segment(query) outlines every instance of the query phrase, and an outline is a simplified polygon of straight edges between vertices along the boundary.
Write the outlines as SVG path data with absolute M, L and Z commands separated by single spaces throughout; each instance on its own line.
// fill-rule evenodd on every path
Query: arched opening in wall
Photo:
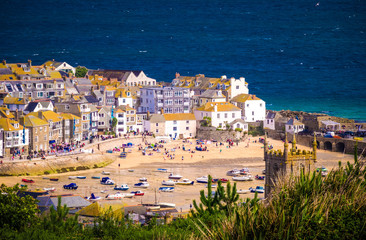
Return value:
M 320 143 L 321 142 L 317 141 L 317 149 L 320 149 Z
M 332 151 L 332 143 L 328 141 L 329 142 L 325 142 L 324 145 L 324 150 L 328 150 Z
M 346 145 L 342 142 L 340 142 L 336 144 L 336 151 L 339 152 L 344 152 L 345 146 Z

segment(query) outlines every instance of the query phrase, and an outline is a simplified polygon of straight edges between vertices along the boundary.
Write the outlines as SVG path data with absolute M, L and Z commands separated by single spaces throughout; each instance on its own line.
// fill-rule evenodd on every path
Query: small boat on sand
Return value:
M 91 196 L 89 197 L 84 198 L 90 201 L 97 201 L 103 199 L 99 196 L 95 196 L 94 193 L 91 193 Z
M 233 169 L 227 172 L 227 176 L 235 176 L 240 174 L 240 170 L 236 169 Z
M 160 186 L 159 191 L 164 192 L 173 192 L 175 188 L 173 187 L 161 187 Z
M 167 186 L 173 186 L 177 183 L 172 180 L 163 180 L 161 184 Z
M 74 176 L 70 176 L 67 178 L 72 179 L 76 179 L 78 177 Z
M 140 190 L 136 191 L 132 191 L 131 193 L 135 195 L 136 196 L 144 196 L 144 192 L 143 192 Z
M 178 180 L 182 178 L 182 176 L 180 175 L 171 173 L 168 177 L 170 179 L 174 179 Z
M 130 188 L 129 187 L 127 184 L 123 184 L 119 187 L 116 185 L 114 188 L 114 190 L 126 191 Z
M 247 194 L 251 192 L 250 190 L 243 190 L 241 189 L 236 191 L 238 192 L 236 193 L 241 194 Z
M 115 183 L 113 180 L 108 177 L 103 177 L 101 181 L 99 182 L 103 185 L 114 185 Z
M 123 194 L 118 192 L 114 194 L 108 194 L 105 198 L 108 200 L 119 200 L 124 198 L 126 196 Z
M 57 178 L 50 178 L 50 181 L 59 181 L 59 179 Z
M 194 183 L 195 182 L 188 179 L 183 179 L 179 181 L 176 181 L 175 184 L 178 185 L 193 185 Z
M 51 179 L 48 177 L 43 177 L 43 179 L 47 180 Z
M 134 172 L 136 170 L 132 169 L 128 169 L 128 172 Z
M 234 182 L 235 181 L 249 181 L 253 180 L 251 176 L 252 175 L 245 175 L 243 176 L 237 176 L 232 178 Z
M 196 179 L 197 183 L 208 183 L 208 177 L 207 176 L 203 176 L 201 177 L 200 177 Z M 213 180 L 212 181 L 213 183 Z
M 93 176 L 90 178 L 95 179 L 100 179 L 100 176 Z
M 44 191 L 50 192 L 54 192 L 56 190 L 55 187 L 50 187 L 52 188 L 43 188 Z
M 149 183 L 145 182 L 142 182 L 134 184 L 134 187 L 145 188 L 149 187 Z
M 104 171 L 101 173 L 104 175 L 110 175 L 110 172 Z
M 264 180 L 265 178 L 265 176 L 261 176 L 257 175 L 256 174 L 255 179 L 260 180 Z
M 255 187 L 257 188 L 252 188 L 252 187 L 248 189 L 253 193 L 257 192 L 258 193 L 264 193 L 265 189 L 264 191 L 264 187 L 260 186 Z
M 160 172 L 167 172 L 168 170 L 169 169 L 162 168 L 158 168 L 157 171 Z
M 147 178 L 143 177 L 142 177 L 138 179 L 140 180 L 138 181 L 143 182 L 147 182 Z
M 86 176 L 78 176 L 75 178 L 80 179 L 86 179 Z
M 34 183 L 34 180 L 30 179 L 23 179 L 20 181 L 27 183 Z

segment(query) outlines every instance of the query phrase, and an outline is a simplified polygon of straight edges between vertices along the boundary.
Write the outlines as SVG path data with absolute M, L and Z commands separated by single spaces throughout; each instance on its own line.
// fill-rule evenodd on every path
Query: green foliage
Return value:
M 36 215 L 38 212 L 37 204 L 37 200 L 36 200 L 29 196 L 23 197 L 19 197 L 17 194 L 19 190 L 25 190 L 25 188 L 19 188 L 18 184 L 12 187 L 8 187 L 2 184 L 0 188 L 0 228 L 7 228 L 15 230 L 21 230 L 25 228 L 30 224 L 36 222 L 38 218 Z
M 211 117 L 208 117 L 206 116 L 202 119 L 205 120 L 201 122 L 201 126 L 205 127 L 209 127 L 213 125 L 210 124 L 212 124 L 212 120 Z
M 88 69 L 84 67 L 78 66 L 77 68 L 76 66 L 75 75 L 75 76 L 81 78 L 85 77 L 85 76 L 87 73 Z
M 235 131 L 238 132 L 242 132 L 242 129 L 240 128 L 235 128 Z
M 112 128 L 114 129 L 117 125 L 118 120 L 114 117 L 113 116 L 112 123 Z
M 264 131 L 262 127 L 261 126 L 255 127 L 253 126 L 249 126 L 249 129 L 248 134 L 252 135 L 253 137 L 256 136 L 260 136 L 264 135 Z

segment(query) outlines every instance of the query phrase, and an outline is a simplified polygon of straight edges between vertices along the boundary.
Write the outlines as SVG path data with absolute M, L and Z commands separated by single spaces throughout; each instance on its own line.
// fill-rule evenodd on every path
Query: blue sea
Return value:
M 45 60 L 53 59 L 94 69 L 130 69 L 143 70 L 147 75 L 160 81 L 171 81 L 177 71 L 182 75 L 195 75 L 201 73 L 211 77 L 237 77 L 244 76 L 249 84 L 250 91 L 266 101 L 268 109 L 278 110 L 285 109 L 315 112 L 325 112 L 332 115 L 366 121 L 366 5 L 364 0 L 309 0 L 295 1 L 283 0 L 279 1 L 267 0 L 246 1 L 222 0 L 166 0 L 144 1 L 140 0 L 120 1 L 81 0 L 75 1 L 45 1 L 1 0 L 0 5 L 0 57 L 10 62 L 26 62 L 29 58 L 36 64 L 42 64 Z

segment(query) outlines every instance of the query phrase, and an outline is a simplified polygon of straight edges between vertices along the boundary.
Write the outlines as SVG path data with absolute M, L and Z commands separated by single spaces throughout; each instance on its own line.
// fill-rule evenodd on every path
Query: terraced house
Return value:
M 19 122 L 11 119 L 5 118 L 0 118 L 0 129 L 3 129 L 4 139 L 4 157 L 10 157 L 18 152 L 19 152 L 23 155 L 28 153 L 29 137 L 29 133 L 28 129 L 24 128 Z
M 82 140 L 81 118 L 77 116 L 70 113 L 62 113 L 60 114 L 63 118 L 63 142 L 68 143 L 69 143 Z
M 122 105 L 117 107 L 116 110 L 118 109 L 122 110 L 125 114 L 126 124 L 125 122 L 126 128 L 125 132 L 137 131 L 138 132 L 142 131 L 142 125 L 137 126 L 137 115 L 136 110 L 126 105 L 127 106 Z M 121 116 L 121 120 L 125 117 Z
M 36 116 L 30 114 L 20 118 L 20 123 L 24 126 L 29 130 L 29 150 L 32 151 L 38 151 L 42 150 L 47 151 L 49 148 L 49 123 L 46 121 Z
M 41 111 L 39 112 L 33 112 L 28 114 L 27 116 L 31 115 L 42 119 L 47 122 L 48 122 L 49 126 L 49 144 L 55 143 L 58 144 L 62 142 L 63 140 L 63 134 L 62 136 L 63 127 L 62 123 L 63 117 L 60 115 L 52 111 Z

